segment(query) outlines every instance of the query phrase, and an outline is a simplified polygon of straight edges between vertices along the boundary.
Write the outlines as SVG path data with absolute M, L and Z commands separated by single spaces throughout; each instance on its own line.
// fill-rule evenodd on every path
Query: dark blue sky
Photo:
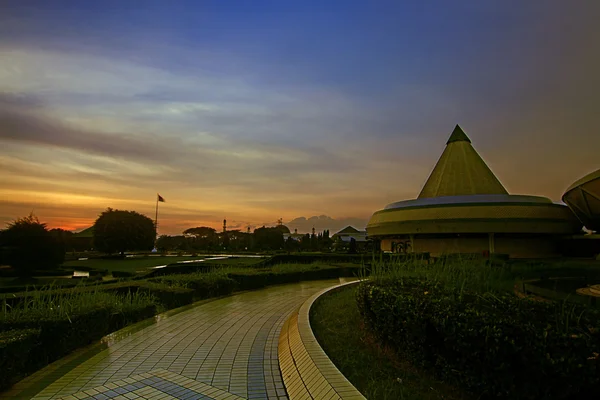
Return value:
M 57 204 L 74 200 L 86 216 L 108 200 L 124 206 L 145 197 L 149 180 L 182 199 L 171 220 L 178 227 L 194 218 L 194 200 L 198 193 L 212 193 L 202 205 L 207 223 L 234 208 L 240 211 L 234 216 L 245 223 L 323 214 L 339 217 L 365 217 L 388 202 L 414 197 L 443 149 L 443 144 L 456 123 L 460 123 L 503 183 L 511 192 L 546 195 L 557 201 L 568 184 L 597 166 L 599 115 L 596 110 L 600 89 L 600 33 L 596 26 L 600 16 L 600 3 L 591 0 L 530 2 L 514 1 L 63 1 L 4 1 L 0 15 L 0 96 L 13 126 L 54 127 L 50 130 L 29 128 L 0 136 L 6 144 L 0 159 L 22 178 L 1 183 L 13 191 L 6 195 L 29 206 L 37 204 L 33 193 L 42 193 Z M 82 163 L 94 177 L 93 187 L 74 191 L 60 180 L 80 177 Z M 45 186 L 30 177 L 36 169 L 35 156 L 54 166 Z M 82 158 L 68 166 L 43 150 L 49 148 Z M 116 182 L 110 162 L 123 164 L 122 182 Z M 163 167 L 142 173 L 143 166 L 159 157 Z M 102 145 L 105 138 L 125 141 L 115 148 Z M 308 193 L 326 193 L 324 200 L 316 202 Z M 111 185 L 124 185 L 127 191 L 110 191 Z M 355 200 L 341 203 L 352 192 Z

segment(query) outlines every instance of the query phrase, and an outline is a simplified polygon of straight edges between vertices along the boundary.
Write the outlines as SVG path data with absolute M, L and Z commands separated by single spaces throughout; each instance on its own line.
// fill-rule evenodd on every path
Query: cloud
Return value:
M 34 109 L 35 111 L 24 111 L 25 106 L 29 107 L 29 101 L 23 101 L 22 97 L 9 95 L 0 93 L 0 121 L 0 140 L 30 143 L 36 145 L 42 145 L 54 147 L 65 148 L 114 157 L 118 157 L 147 160 L 153 159 L 164 160 L 165 156 L 169 158 L 176 156 L 176 146 L 170 146 L 170 154 L 164 152 L 164 143 L 161 147 L 161 142 L 165 142 L 165 138 L 153 138 L 154 140 L 136 138 L 125 135 L 106 134 L 70 126 L 54 118 L 49 117 L 38 111 L 39 107 Z M 38 102 L 34 104 L 42 104 Z
M 84 199 L 101 199 L 84 211 L 92 217 L 111 202 L 132 201 L 151 213 L 155 191 L 167 196 L 171 217 L 161 226 L 177 231 L 186 224 L 207 223 L 218 228 L 224 216 L 243 225 L 297 215 L 329 215 L 337 219 L 352 216 L 365 220 L 373 212 L 391 202 L 415 197 L 436 162 L 455 123 L 460 123 L 488 164 L 511 192 L 545 195 L 557 200 L 571 182 L 598 166 L 600 116 L 593 107 L 598 103 L 600 58 L 595 50 L 600 40 L 595 24 L 599 4 L 590 2 L 578 7 L 551 0 L 544 9 L 526 4 L 519 8 L 458 2 L 444 12 L 430 12 L 437 5 L 389 7 L 388 12 L 350 13 L 348 21 L 309 14 L 259 14 L 184 12 L 179 8 L 125 9 L 83 7 L 79 10 L 12 6 L 0 17 L 0 164 L 0 184 L 7 202 L 23 201 L 24 208 L 58 198 L 64 208 L 75 207 Z M 57 215 L 58 209 L 48 209 L 48 215 Z M 311 33 L 304 29 L 310 17 Z

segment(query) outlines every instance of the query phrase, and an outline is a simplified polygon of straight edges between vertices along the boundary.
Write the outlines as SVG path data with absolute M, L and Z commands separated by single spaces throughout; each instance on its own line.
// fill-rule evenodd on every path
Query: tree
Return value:
M 263 250 L 279 250 L 284 247 L 284 243 L 283 234 L 281 230 L 276 227 L 262 227 L 254 230 L 254 245 L 256 249 Z
M 33 213 L 26 217 L 20 218 L 9 224 L 6 230 L 4 230 L 0 236 L 0 247 L 2 250 L 2 258 L 3 262 L 18 270 L 21 276 L 30 276 L 34 270 L 50 269 L 58 266 L 64 261 L 65 251 L 58 241 L 48 230 L 45 223 L 40 223 L 37 217 Z
M 300 248 L 300 242 L 299 242 L 292 237 L 290 235 L 285 242 L 285 247 L 286 251 L 291 252 L 298 251 Z
M 125 251 L 134 251 L 151 250 L 155 244 L 156 232 L 154 224 L 152 220 L 146 216 L 134 211 L 116 210 L 109 208 L 102 213 L 94 223 L 94 245 L 97 250 L 103 252 L 110 254 L 117 253 L 124 254 Z
M 195 250 L 214 250 L 218 249 L 219 245 L 219 236 L 214 228 L 208 227 L 203 226 L 201 227 L 196 227 L 187 229 L 182 233 L 193 237 L 192 246 Z
M 156 242 L 156 247 L 160 252 L 169 251 L 182 251 L 189 250 L 189 238 L 182 235 L 176 236 L 161 235 Z
M 353 254 L 357 253 L 357 244 L 355 238 L 351 237 L 349 246 L 348 253 Z
M 70 250 L 72 250 L 72 242 L 73 232 L 69 231 L 59 228 L 53 228 L 49 232 L 55 240 L 61 251 L 65 253 Z

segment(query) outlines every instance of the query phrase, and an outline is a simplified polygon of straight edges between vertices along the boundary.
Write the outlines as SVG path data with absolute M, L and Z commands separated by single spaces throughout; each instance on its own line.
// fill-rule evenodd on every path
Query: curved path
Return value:
M 76 352 L 52 364 L 17 384 L 8 392 L 2 393 L 0 397 L 11 399 L 130 399 L 267 399 L 288 399 L 279 368 L 277 352 L 280 331 L 288 316 L 313 295 L 323 289 L 340 283 L 344 278 L 269 287 L 258 291 L 244 292 L 227 297 L 202 302 L 157 316 L 155 323 L 145 321 L 106 337 L 101 343 Z

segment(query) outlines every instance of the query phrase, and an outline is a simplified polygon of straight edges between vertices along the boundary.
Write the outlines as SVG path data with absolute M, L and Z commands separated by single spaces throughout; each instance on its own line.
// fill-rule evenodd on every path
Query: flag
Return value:
M 157 194 L 157 198 L 158 202 L 165 202 L 165 199 L 159 194 Z

